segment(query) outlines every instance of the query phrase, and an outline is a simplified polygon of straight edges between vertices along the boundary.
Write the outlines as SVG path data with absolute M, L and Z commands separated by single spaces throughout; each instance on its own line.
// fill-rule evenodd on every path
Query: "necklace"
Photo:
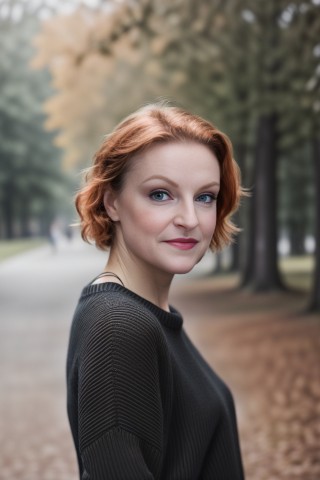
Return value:
M 92 283 L 99 278 L 103 277 L 104 276 L 112 276 L 118 279 L 122 286 L 124 287 L 124 283 L 123 282 L 119 276 L 112 272 L 102 272 L 93 279 L 91 283 Z

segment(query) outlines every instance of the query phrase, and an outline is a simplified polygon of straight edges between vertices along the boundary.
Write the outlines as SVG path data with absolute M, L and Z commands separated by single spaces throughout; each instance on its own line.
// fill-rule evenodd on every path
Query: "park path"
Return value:
M 77 478 L 76 461 L 65 408 L 65 365 L 67 342 L 72 315 L 82 287 L 103 269 L 106 259 L 106 253 L 100 251 L 76 238 L 71 242 L 61 240 L 55 252 L 49 245 L 17 256 L 0 263 L 0 371 L 1 385 L 0 408 L 0 480 L 73 480 Z
M 205 276 L 212 268 L 212 258 L 209 254 L 193 271 L 191 275 L 178 276 L 173 285 L 171 303 L 183 312 L 185 329 L 204 357 L 230 386 L 235 398 L 247 480 L 320 480 L 320 323 L 318 315 L 306 315 L 301 313 L 306 303 L 306 295 L 294 292 L 259 295 L 233 289 L 237 281 L 235 276 Z M 66 351 L 71 318 L 82 287 L 102 270 L 107 256 L 76 238 L 71 243 L 61 242 L 56 252 L 47 246 L 0 263 L 0 389 L 0 480 L 77 480 L 77 465 L 66 413 L 65 370 Z
M 0 264 L 0 362 L 1 384 L 0 411 L 0 480 L 72 480 L 77 478 L 75 459 L 65 409 L 65 367 L 66 345 L 72 313 L 82 287 L 92 277 L 103 268 L 106 255 L 76 240 L 70 243 L 60 242 L 56 253 L 48 246 L 8 259 Z

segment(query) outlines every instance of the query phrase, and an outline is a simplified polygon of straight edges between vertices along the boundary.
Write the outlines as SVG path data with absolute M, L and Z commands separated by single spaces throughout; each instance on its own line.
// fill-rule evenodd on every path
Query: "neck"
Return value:
M 142 264 L 131 258 L 122 258 L 117 251 L 111 249 L 108 261 L 105 270 L 111 271 L 120 277 L 125 287 L 164 310 L 169 311 L 169 306 L 168 297 L 173 275 L 155 270 L 151 266 Z

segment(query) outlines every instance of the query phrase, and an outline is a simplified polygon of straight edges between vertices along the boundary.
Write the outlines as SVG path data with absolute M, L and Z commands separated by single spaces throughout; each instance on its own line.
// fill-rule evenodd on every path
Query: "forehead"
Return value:
M 220 170 L 218 161 L 212 150 L 207 146 L 200 143 L 189 141 L 183 142 L 161 143 L 152 146 L 131 159 L 128 174 L 134 176 L 138 175 L 141 179 L 150 175 L 164 175 L 177 178 L 182 177 L 188 172 L 195 176 L 206 178 L 214 176 L 215 178 L 220 175 Z

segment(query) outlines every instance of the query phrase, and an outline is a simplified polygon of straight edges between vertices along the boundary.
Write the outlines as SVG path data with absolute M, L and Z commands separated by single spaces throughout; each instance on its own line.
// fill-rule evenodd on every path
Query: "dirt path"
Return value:
M 294 295 L 282 297 L 278 295 L 258 296 L 230 291 L 235 279 L 224 280 L 192 277 L 188 279 L 179 278 L 175 284 L 172 301 L 184 314 L 186 329 L 203 355 L 231 386 L 236 400 L 247 480 L 318 480 L 320 476 L 320 390 L 319 383 L 320 321 L 315 317 L 304 317 L 295 315 L 306 301 L 303 297 Z M 74 480 L 78 479 L 75 456 L 65 410 L 65 379 L 64 375 L 66 347 L 72 313 L 82 286 L 102 269 L 106 255 L 77 242 L 61 245 L 56 255 L 47 247 L 14 258 L 0 264 L 0 363 L 1 385 L 0 408 L 0 480 Z
M 186 311 L 186 328 L 208 361 L 227 381 L 233 390 L 236 401 L 246 475 L 247 480 L 320 480 L 320 316 L 302 315 L 302 311 L 307 301 L 302 294 L 283 294 L 253 295 L 247 292 L 230 291 L 232 279 L 227 279 L 224 286 L 219 279 L 203 279 L 179 286 L 175 293 L 176 304 Z
M 13 258 L 0 264 L 0 305 L 1 311 L 0 334 L 0 366 L 1 384 L 0 407 L 0 480 L 73 480 L 78 478 L 75 455 L 66 416 L 65 399 L 65 364 L 66 346 L 71 316 L 81 288 L 103 265 L 103 256 L 92 249 L 77 242 L 61 244 L 56 254 L 46 247 Z

